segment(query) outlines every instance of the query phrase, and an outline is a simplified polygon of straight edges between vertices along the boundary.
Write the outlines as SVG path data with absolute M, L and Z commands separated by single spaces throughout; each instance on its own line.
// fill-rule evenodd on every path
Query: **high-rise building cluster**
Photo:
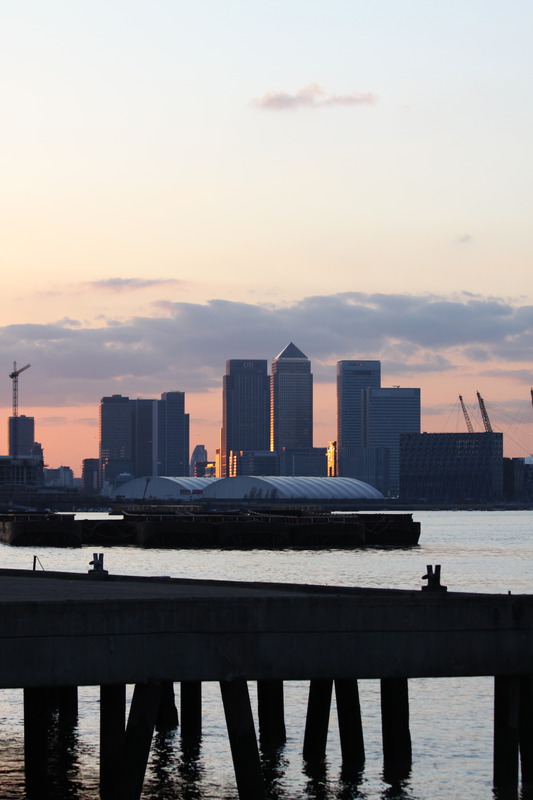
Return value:
M 222 477 L 242 475 L 337 476 L 356 478 L 371 484 L 386 494 L 397 494 L 399 479 L 399 443 L 401 433 L 420 433 L 420 390 L 416 388 L 382 387 L 380 361 L 340 361 L 337 366 L 337 440 L 327 448 L 313 446 L 313 378 L 310 359 L 291 341 L 272 361 L 270 375 L 266 359 L 228 359 L 223 379 L 221 440 L 215 464 L 210 463 L 204 445 L 197 445 L 189 464 L 189 415 L 185 413 L 185 396 L 183 392 L 165 392 L 160 400 L 134 399 L 117 395 L 102 398 L 100 406 L 100 439 L 99 472 L 101 481 L 116 484 L 131 477 L 156 476 L 216 475 Z M 95 471 L 88 461 L 83 467 L 91 486 L 95 484 Z
M 486 433 L 474 434 L 470 424 L 468 433 L 442 434 L 420 434 L 421 400 L 419 387 L 382 386 L 381 363 L 376 360 L 342 360 L 337 363 L 337 436 L 325 448 L 313 446 L 313 378 L 310 359 L 291 341 L 272 361 L 269 374 L 267 359 L 228 359 L 223 379 L 221 436 L 215 459 L 210 461 L 204 444 L 196 445 L 189 461 L 189 415 L 185 410 L 185 392 L 165 391 L 159 399 L 131 398 L 119 394 L 103 397 L 100 404 L 99 457 L 83 459 L 82 488 L 87 493 L 95 493 L 104 487 L 115 489 L 132 478 L 169 477 L 303 476 L 353 478 L 371 485 L 387 497 L 399 497 L 406 502 L 487 502 L 501 498 L 530 498 L 533 468 L 522 459 L 503 459 L 503 434 L 495 433 L 486 422 Z M 14 485 L 74 489 L 75 481 L 71 468 L 46 469 L 41 445 L 35 441 L 35 418 L 18 414 L 18 394 L 14 383 L 14 413 L 8 420 L 9 456 L 0 456 L 0 487 Z M 16 370 L 9 376 L 15 379 L 28 367 Z
M 185 411 L 185 392 L 172 391 L 163 393 L 160 399 L 132 399 L 118 394 L 102 398 L 100 405 L 100 442 L 99 467 L 101 482 L 113 484 L 132 477 L 153 476 L 183 476 L 188 474 L 189 434 L 189 416 Z M 94 481 L 94 473 L 90 471 L 89 466 L 84 463 L 84 472 L 87 465 L 89 480 Z

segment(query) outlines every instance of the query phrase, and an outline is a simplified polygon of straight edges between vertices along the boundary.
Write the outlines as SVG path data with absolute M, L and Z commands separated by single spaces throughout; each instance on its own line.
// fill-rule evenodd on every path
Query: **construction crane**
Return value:
M 10 455 L 17 457 L 19 455 L 18 448 L 18 378 L 21 373 L 30 367 L 30 363 L 21 368 L 17 369 L 16 362 L 13 362 L 13 370 L 9 376 L 13 382 L 13 423 L 10 422 L 10 441 L 9 443 Z
M 12 416 L 17 418 L 18 414 L 18 378 L 20 374 L 32 365 L 28 364 L 21 368 L 17 369 L 16 362 L 13 362 L 13 370 L 9 376 L 13 381 L 13 411 Z
M 484 401 L 479 392 L 477 392 L 477 396 L 478 402 L 482 417 L 484 426 L 485 428 L 485 432 L 489 433 L 493 433 L 493 431 L 488 414 L 485 407 Z
M 463 400 L 463 396 L 459 395 L 459 399 L 467 427 L 469 433 L 473 433 L 474 431 L 468 412 Z

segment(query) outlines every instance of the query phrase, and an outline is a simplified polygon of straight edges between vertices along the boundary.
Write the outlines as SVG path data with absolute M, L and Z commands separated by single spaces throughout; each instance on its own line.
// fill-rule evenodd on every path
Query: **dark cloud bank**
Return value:
M 345 293 L 334 295 L 309 297 L 287 306 L 271 306 L 214 299 L 206 304 L 159 302 L 151 316 L 136 317 L 124 322 L 109 320 L 104 327 L 88 328 L 69 318 L 55 324 L 22 324 L 0 327 L 0 346 L 5 372 L 4 405 L 10 402 L 9 372 L 13 361 L 33 364 L 21 383 L 21 405 L 71 405 L 97 402 L 102 395 L 120 393 L 135 396 L 155 396 L 166 390 L 203 391 L 219 386 L 227 358 L 274 358 L 291 339 L 311 358 L 316 381 L 335 381 L 335 361 L 349 358 L 382 359 L 384 376 L 405 376 L 413 385 L 423 383 L 423 375 L 432 372 L 451 372 L 459 366 L 475 368 L 529 384 L 531 374 L 522 368 L 530 359 L 533 346 L 533 306 L 520 305 L 504 299 L 462 294 L 456 298 L 423 295 Z

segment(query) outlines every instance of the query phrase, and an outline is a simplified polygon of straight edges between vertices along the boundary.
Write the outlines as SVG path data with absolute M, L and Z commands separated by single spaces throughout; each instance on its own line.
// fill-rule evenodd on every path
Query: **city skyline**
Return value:
M 319 415 L 320 419 L 314 426 L 314 444 L 318 447 L 325 447 L 331 440 L 337 440 L 339 432 L 339 369 L 342 364 L 379 364 L 378 375 L 384 371 L 384 365 L 376 360 L 343 361 L 331 366 L 332 382 L 314 384 L 313 395 L 313 417 Z M 529 415 L 533 416 L 532 400 L 529 388 L 518 409 L 498 402 L 488 408 L 495 430 L 503 430 L 506 435 L 504 439 L 508 455 L 516 456 L 533 455 L 533 426 L 529 421 Z M 207 448 L 210 461 L 214 461 L 216 451 L 221 445 L 221 428 L 223 416 L 223 382 L 218 390 L 210 393 L 211 404 L 218 407 L 218 416 L 211 427 L 211 434 L 201 439 L 201 431 L 205 431 L 205 426 L 196 424 L 194 401 L 195 395 L 186 391 L 172 390 L 163 394 L 186 396 L 190 420 L 190 455 L 197 444 L 202 444 Z M 52 463 L 48 454 L 46 441 L 41 441 L 45 463 L 48 467 L 70 466 L 77 477 L 81 476 L 82 461 L 87 458 L 99 458 L 98 408 L 101 401 L 100 397 L 94 408 L 94 433 L 91 453 L 85 452 L 83 441 L 75 443 L 74 452 L 79 453 L 79 462 L 61 457 L 61 452 L 68 452 L 68 447 L 60 451 L 56 462 Z M 443 431 L 437 427 L 432 430 L 422 423 L 421 430 L 429 432 L 462 432 L 467 428 L 457 396 L 453 405 L 447 411 L 447 419 Z M 476 397 L 464 397 L 475 431 L 481 432 L 484 428 Z M 160 402 L 161 392 L 158 387 L 159 396 L 142 398 L 134 391 L 131 400 L 150 404 Z M 40 440 L 40 419 L 35 418 L 35 439 Z M 261 362 L 270 368 L 273 360 L 255 358 L 255 364 Z M 235 362 L 248 363 L 250 359 L 228 359 Z M 25 409 L 22 401 L 20 417 L 25 417 Z M 387 374 L 386 381 L 389 388 L 393 383 Z M 424 384 L 421 380 L 421 394 L 424 399 Z M 408 389 L 395 384 L 394 389 Z M 329 421 L 326 425 L 323 421 L 324 417 Z M 516 426 L 516 435 L 512 430 Z M 352 389 L 354 384 L 349 382 Z
M 3 304 L 0 332 L 0 408 L 10 417 L 12 362 L 33 364 L 20 378 L 20 412 L 33 418 L 49 466 L 71 465 L 79 475 L 82 458 L 98 455 L 98 399 L 111 394 L 156 398 L 163 389 L 186 392 L 191 416 L 191 448 L 204 441 L 212 453 L 219 436 L 221 375 L 226 358 L 244 351 L 268 358 L 288 341 L 297 341 L 314 362 L 314 445 L 325 446 L 335 435 L 335 363 L 359 357 L 381 361 L 390 384 L 423 388 L 422 430 L 457 430 L 452 420 L 459 393 L 472 402 L 478 390 L 489 404 L 507 405 L 518 415 L 531 414 L 533 316 L 531 154 L 530 98 L 533 93 L 532 6 L 524 0 L 504 4 L 479 0 L 432 5 L 419 0 L 363 2 L 264 4 L 236 0 L 222 10 L 219 3 L 185 4 L 159 0 L 149 5 L 81 0 L 74 10 L 57 1 L 29 2 L 4 8 L 0 37 L 0 62 L 8 79 L 0 89 L 3 110 L 1 211 Z M 526 455 L 533 451 L 532 439 L 519 434 Z

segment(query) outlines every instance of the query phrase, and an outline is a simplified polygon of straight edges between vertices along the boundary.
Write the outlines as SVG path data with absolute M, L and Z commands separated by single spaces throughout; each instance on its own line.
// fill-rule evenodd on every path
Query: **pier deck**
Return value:
M 354 719 L 359 713 L 354 700 L 358 678 L 381 678 L 385 760 L 396 764 L 398 744 L 404 746 L 403 763 L 410 763 L 407 684 L 408 678 L 489 675 L 496 677 L 495 743 L 495 779 L 513 782 L 519 745 L 528 756 L 523 763 L 533 764 L 533 715 L 519 708 L 531 708 L 533 664 L 533 596 L 396 590 L 115 576 L 0 570 L 0 687 L 25 689 L 27 732 L 36 729 L 31 707 L 39 708 L 40 690 L 88 685 L 102 686 L 102 714 L 106 713 L 105 691 L 131 683 L 137 687 L 130 717 L 133 733 L 125 739 L 125 757 L 117 774 L 128 775 L 143 743 L 152 739 L 145 730 L 139 740 L 137 715 L 153 728 L 162 693 L 154 688 L 181 682 L 182 687 L 199 687 L 202 681 L 220 682 L 241 799 L 262 797 L 262 785 L 246 681 L 256 681 L 267 695 L 267 716 L 276 704 L 283 729 L 283 680 L 311 681 L 306 736 L 307 758 L 321 758 L 323 749 L 315 744 L 325 739 L 332 683 L 336 686 L 339 718 Z M 143 776 L 133 790 L 107 796 L 139 798 Z M 47 744 L 44 735 L 37 749 L 27 749 L 28 764 L 40 761 L 34 753 Z M 386 755 L 386 742 L 392 742 L 393 755 Z M 361 752 L 354 754 L 354 762 L 361 762 Z

